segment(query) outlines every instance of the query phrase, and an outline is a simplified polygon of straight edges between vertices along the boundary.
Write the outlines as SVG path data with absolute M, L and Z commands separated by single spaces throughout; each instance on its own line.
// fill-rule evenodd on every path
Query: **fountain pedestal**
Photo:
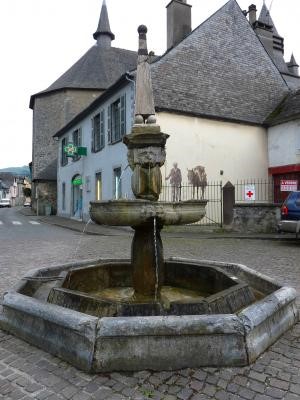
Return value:
M 149 297 L 156 300 L 164 281 L 164 266 L 163 247 L 160 232 L 160 228 L 155 225 L 154 217 L 149 223 L 138 227 L 134 227 L 135 232 L 132 244 L 131 255 L 131 259 L 133 270 L 133 286 L 136 297 Z

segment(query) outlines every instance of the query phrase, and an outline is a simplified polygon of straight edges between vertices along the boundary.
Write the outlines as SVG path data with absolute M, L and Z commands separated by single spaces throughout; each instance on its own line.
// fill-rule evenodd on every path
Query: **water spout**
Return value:
M 73 255 L 72 259 L 75 260 L 77 259 L 78 252 L 82 242 L 83 236 L 85 233 L 89 224 L 92 222 L 92 221 L 91 217 L 85 225 L 80 235 L 80 237 L 78 241 L 74 252 Z
M 155 286 L 155 302 L 157 302 L 158 291 L 159 283 L 159 269 L 158 260 L 157 241 L 157 221 L 155 216 L 153 219 L 153 228 L 154 242 L 155 266 L 156 279 Z

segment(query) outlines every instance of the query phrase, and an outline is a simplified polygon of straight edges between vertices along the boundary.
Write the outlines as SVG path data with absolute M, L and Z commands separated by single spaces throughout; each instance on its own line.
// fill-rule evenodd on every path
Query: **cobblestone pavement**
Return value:
M 161 399 L 168 400 L 245 399 L 264 400 L 271 399 L 300 400 L 300 323 L 287 333 L 252 365 L 244 368 L 212 368 L 186 369 L 174 372 L 162 372 L 156 373 L 145 371 L 134 373 L 120 373 L 88 375 L 72 367 L 66 363 L 12 336 L 0 331 L 0 399 L 12 400 L 23 399 L 53 400 L 60 399 L 85 400 L 116 399 Z M 13 242 L 0 240 L 0 288 L 1 294 L 13 285 L 31 268 L 83 259 L 103 257 L 129 257 L 130 235 L 125 232 L 119 236 L 87 236 L 55 227 L 42 226 L 38 236 L 34 237 L 33 231 L 28 231 L 31 242 L 26 239 Z M 164 239 L 165 255 L 236 262 L 242 263 L 271 276 L 281 283 L 294 286 L 300 291 L 300 243 L 295 241 L 283 241 L 236 239 L 202 239 L 194 236 L 178 238 L 166 236 Z

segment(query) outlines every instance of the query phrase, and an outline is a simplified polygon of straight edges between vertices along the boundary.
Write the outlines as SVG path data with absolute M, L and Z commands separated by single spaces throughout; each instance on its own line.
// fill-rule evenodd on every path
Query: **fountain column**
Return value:
M 163 250 L 160 234 L 162 224 L 152 202 L 158 200 L 162 186 L 162 178 L 160 169 L 164 164 L 166 156 L 165 149 L 165 144 L 169 135 L 162 133 L 156 121 L 147 44 L 146 36 L 147 28 L 142 25 L 138 28 L 139 38 L 138 63 L 137 68 L 136 82 L 135 115 L 134 125 L 130 134 L 124 137 L 123 141 L 128 148 L 128 162 L 133 172 L 131 185 L 135 198 L 149 201 L 149 204 L 144 205 L 143 213 L 147 215 L 147 222 L 138 226 L 133 226 L 135 232 L 132 244 L 131 257 L 133 269 L 133 284 L 136 296 L 155 298 L 163 282 L 163 271 L 164 267 Z

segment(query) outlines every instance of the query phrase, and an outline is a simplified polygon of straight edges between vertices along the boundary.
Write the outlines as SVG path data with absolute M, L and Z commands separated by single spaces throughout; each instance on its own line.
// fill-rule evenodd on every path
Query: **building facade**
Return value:
M 89 216 L 88 212 L 90 201 L 115 199 L 132 197 L 130 182 L 131 175 L 128 167 L 126 149 L 121 139 L 130 131 L 133 118 L 134 106 L 134 85 L 126 74 L 124 77 L 67 126 L 56 134 L 59 141 L 58 187 L 58 196 L 57 201 L 58 215 L 88 220 Z M 65 150 L 68 143 L 85 149 L 86 155 L 80 156 L 67 157 Z
M 123 73 L 136 67 L 136 53 L 128 50 L 112 47 L 111 43 L 115 37 L 110 28 L 106 4 L 104 0 L 102 7 L 98 27 L 93 36 L 96 42 L 74 65 L 45 90 L 31 96 L 30 107 L 33 111 L 32 167 L 32 208 L 40 215 L 44 213 L 46 208 L 52 207 L 52 212 L 56 214 L 57 184 L 57 164 L 58 144 L 53 139 L 53 135 L 109 88 Z
M 204 167 L 209 181 L 221 179 L 225 182 L 250 177 L 265 179 L 272 173 L 271 168 L 273 130 L 269 135 L 268 130 L 271 126 L 267 120 L 286 97 L 300 86 L 300 81 L 297 63 L 293 55 L 289 62 L 285 62 L 283 42 L 264 3 L 258 19 L 256 7 L 252 5 L 244 12 L 235 0 L 231 0 L 192 32 L 191 23 L 191 6 L 182 0 L 171 0 L 167 6 L 167 50 L 165 55 L 151 59 L 151 71 L 156 112 L 162 130 L 170 135 L 167 145 L 167 158 L 162 176 L 167 176 L 174 162 L 178 162 L 183 181 L 187 181 L 187 170 L 200 165 Z M 83 57 L 45 91 L 31 97 L 31 107 L 33 111 L 33 205 L 41 213 L 49 202 L 59 215 L 87 218 L 89 200 L 131 197 L 130 180 L 130 170 L 127 166 L 126 149 L 121 140 L 123 135 L 130 131 L 134 108 L 133 83 L 137 57 L 135 52 L 111 47 L 114 36 L 110 29 L 106 5 L 104 0 L 97 30 L 93 36 L 97 42 Z M 88 153 L 72 160 L 67 158 L 62 149 L 69 143 L 85 147 Z M 126 115 L 126 120 L 115 134 L 112 116 Z M 125 71 L 133 71 L 131 76 Z

